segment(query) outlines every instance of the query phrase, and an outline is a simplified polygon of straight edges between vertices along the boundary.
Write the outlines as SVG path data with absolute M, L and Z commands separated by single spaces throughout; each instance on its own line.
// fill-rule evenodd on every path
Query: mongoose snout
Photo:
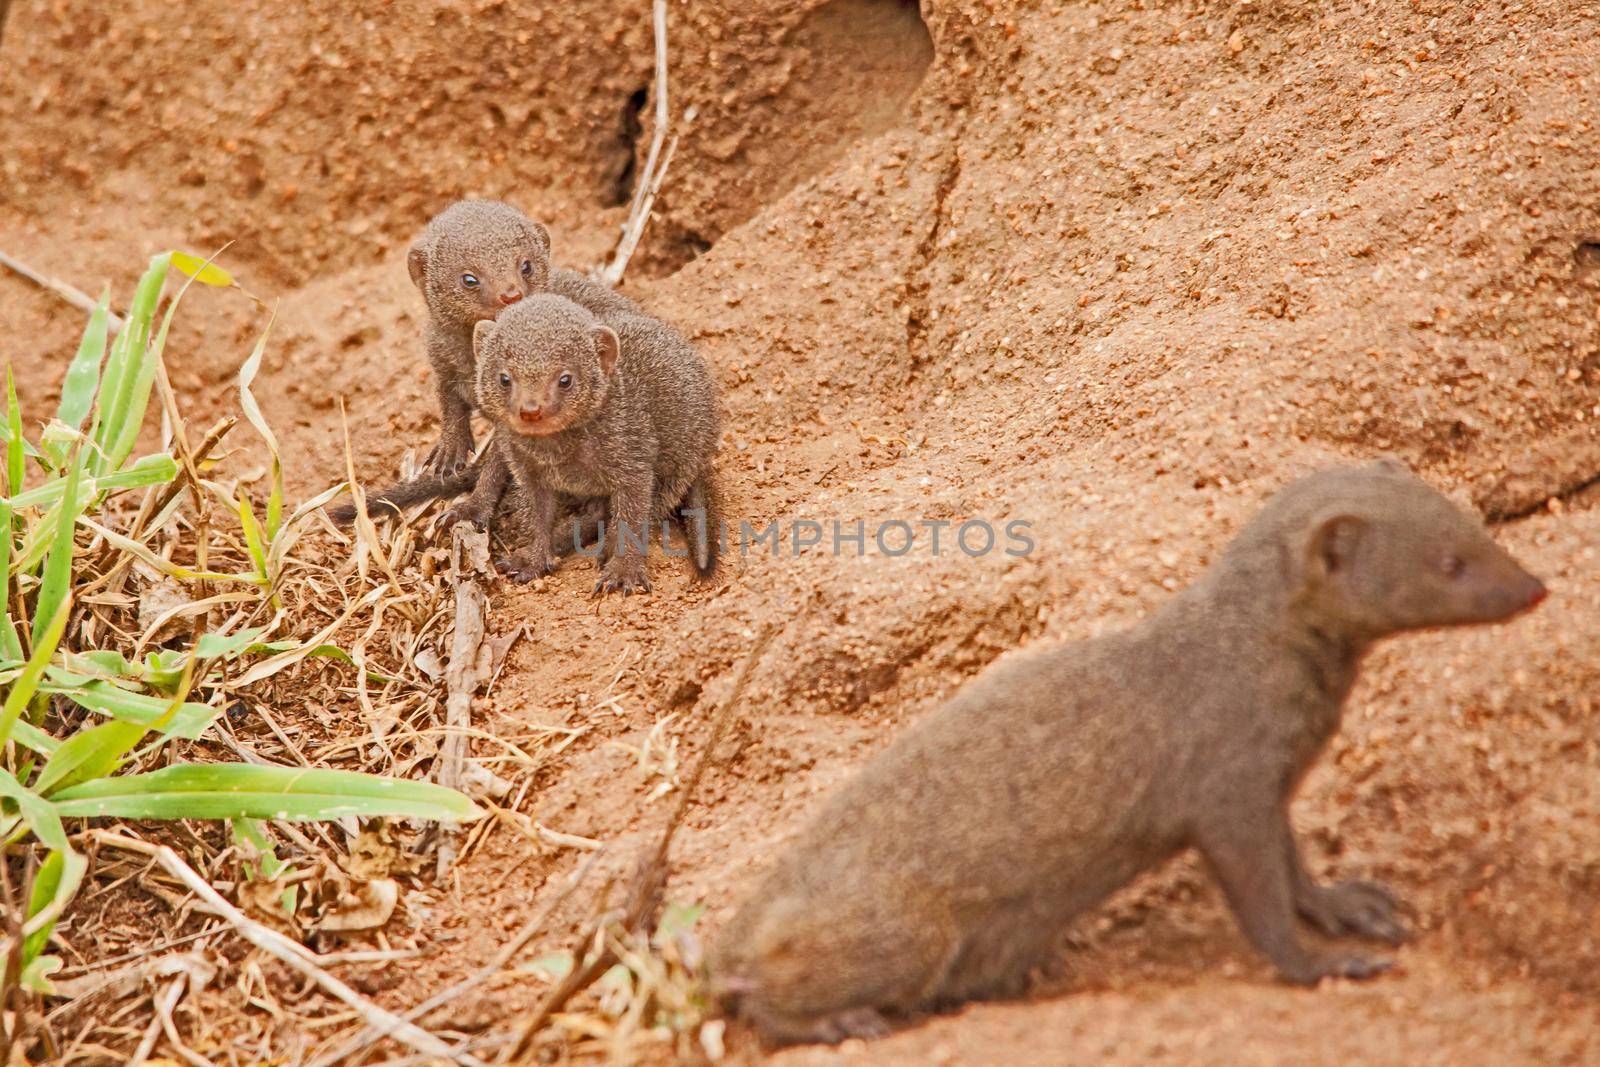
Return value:
M 1384 888 L 1357 880 L 1319 885 L 1303 860 L 1287 812 L 1298 784 L 1333 734 L 1365 651 L 1385 636 L 1412 629 L 1502 621 L 1544 600 L 1545 587 L 1493 542 L 1482 524 L 1392 460 L 1310 474 L 1274 495 L 1206 573 L 1133 630 L 1003 658 L 907 732 L 832 796 L 714 942 L 709 964 L 713 990 L 770 1043 L 830 1041 L 882 1032 L 885 1018 L 1023 990 L 1031 969 L 1051 955 L 1066 924 L 1145 871 L 1192 847 L 1205 859 L 1244 935 L 1286 981 L 1311 985 L 1328 976 L 1368 978 L 1389 968 L 1386 958 L 1309 948 L 1299 937 L 1297 919 L 1330 934 L 1396 943 L 1408 936 L 1396 899 Z
M 518 302 L 493 323 L 479 323 L 472 338 L 479 367 L 478 407 L 497 427 L 495 452 L 523 490 L 530 538 L 510 556 L 496 562 L 513 579 L 526 581 L 552 572 L 559 563 L 553 526 L 558 496 L 601 503 L 595 536 L 609 552 L 595 592 L 649 592 L 646 559 L 652 534 L 670 520 L 680 523 L 690 541 L 690 559 L 699 577 L 715 572 L 721 526 L 712 463 L 719 432 L 716 392 L 710 371 L 690 344 L 662 321 L 636 312 L 616 311 L 600 316 L 559 295 L 541 293 Z M 575 530 L 574 544 L 586 540 Z

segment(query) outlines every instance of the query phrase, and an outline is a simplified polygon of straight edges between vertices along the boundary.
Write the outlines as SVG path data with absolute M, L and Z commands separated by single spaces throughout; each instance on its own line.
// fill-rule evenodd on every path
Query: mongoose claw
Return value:
M 1382 974 L 1392 969 L 1395 961 L 1389 958 L 1352 955 L 1311 956 L 1302 965 L 1282 971 L 1285 979 L 1298 985 L 1315 986 L 1324 978 L 1342 978 L 1354 980 L 1366 980 Z
M 443 512 L 438 521 L 439 528 L 445 532 L 458 524 L 467 523 L 480 530 L 486 529 L 491 517 L 485 510 L 468 504 L 458 504 Z
M 469 464 L 473 447 L 471 441 L 448 436 L 444 436 L 437 442 L 424 461 L 424 469 L 446 476 L 460 473 Z
M 1353 935 L 1397 945 L 1410 938 L 1410 932 L 1399 917 L 1401 906 L 1395 897 L 1384 887 L 1371 883 L 1353 880 L 1316 888 L 1307 900 L 1299 902 L 1302 915 L 1322 932 L 1334 936 Z
M 498 558 L 495 562 L 497 569 L 514 581 L 524 584 L 553 573 L 558 562 L 547 555 L 541 560 L 537 555 L 523 551 L 507 557 Z
M 641 595 L 651 593 L 652 586 L 644 572 L 643 567 L 636 564 L 624 564 L 618 565 L 613 562 L 606 565 L 602 572 L 601 578 L 597 581 L 592 596 L 597 597 L 614 592 L 620 592 L 624 597 L 638 591 Z

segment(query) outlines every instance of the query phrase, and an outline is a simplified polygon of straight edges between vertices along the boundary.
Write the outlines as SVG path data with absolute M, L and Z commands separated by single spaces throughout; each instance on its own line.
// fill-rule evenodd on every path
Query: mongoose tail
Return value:
M 715 577 L 720 563 L 723 527 L 720 493 L 714 473 L 708 469 L 688 489 L 684 502 L 677 513 L 689 542 L 691 564 L 698 578 L 708 582 Z
M 409 480 L 392 485 L 367 501 L 368 514 L 374 517 L 398 516 L 407 509 L 430 500 L 456 496 L 475 488 L 481 464 L 452 474 L 425 473 Z M 345 504 L 328 510 L 328 515 L 338 526 L 347 527 L 355 521 L 356 511 L 354 504 Z

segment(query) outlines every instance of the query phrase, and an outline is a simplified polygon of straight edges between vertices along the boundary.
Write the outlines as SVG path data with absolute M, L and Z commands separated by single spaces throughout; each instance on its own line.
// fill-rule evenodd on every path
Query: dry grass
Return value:
M 485 625 L 484 546 L 458 534 L 447 544 L 417 515 L 378 527 L 363 515 L 351 533 L 332 526 L 320 510 L 344 488 L 334 485 L 291 510 L 284 503 L 277 445 L 249 390 L 266 338 L 240 372 L 240 412 L 196 433 L 169 385 L 157 351 L 152 385 L 172 477 L 107 495 L 77 520 L 71 543 L 70 618 L 56 653 L 67 667 L 104 672 L 109 654 L 135 675 L 100 679 L 128 690 L 167 695 L 203 725 L 184 734 L 150 734 L 119 771 L 133 775 L 179 764 L 235 764 L 363 772 L 412 780 L 445 777 L 478 796 L 493 815 L 454 835 L 425 822 L 234 820 L 69 820 L 72 846 L 86 855 L 88 875 L 51 933 L 50 950 L 62 957 L 48 996 L 23 991 L 16 973 L 0 974 L 7 1035 L 17 1035 L 16 1052 L 63 1065 L 144 1060 L 357 1063 L 403 1055 L 473 1064 L 509 1053 L 517 1034 L 434 1035 L 419 1028 L 440 1006 L 506 980 L 556 982 L 530 1027 L 520 1028 L 527 1048 L 631 1062 L 655 1050 L 719 1049 L 720 1023 L 706 1023 L 692 928 L 698 908 L 663 904 L 668 847 L 738 701 L 746 666 L 686 782 L 671 717 L 658 723 L 635 754 L 653 800 L 677 790 L 675 810 L 631 885 L 598 887 L 582 941 L 570 953 L 523 959 L 603 854 L 602 843 L 549 829 L 523 810 L 537 774 L 587 732 L 585 727 L 534 727 L 519 736 L 499 736 L 470 722 L 470 697 L 493 683 L 522 628 L 496 635 Z M 402 902 L 429 903 L 435 874 L 506 831 L 540 851 L 571 848 L 589 855 L 577 873 L 491 961 L 468 978 L 393 1014 L 369 1002 L 336 975 L 344 968 L 407 960 L 423 953 L 425 933 L 388 922 Z M 7 945 L 15 946 L 40 844 L 15 839 L 3 863 Z M 36 726 L 54 739 L 81 735 L 100 719 L 59 696 Z M 44 535 L 44 520 L 19 527 L 19 554 Z M 202 633 L 223 640 L 215 656 L 189 655 Z M 13 607 L 38 589 L 18 576 Z M 373 947 L 347 951 L 350 937 Z

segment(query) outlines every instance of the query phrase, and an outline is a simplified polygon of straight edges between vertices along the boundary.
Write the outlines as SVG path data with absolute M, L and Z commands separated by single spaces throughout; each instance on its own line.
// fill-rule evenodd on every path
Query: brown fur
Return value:
M 1318 886 L 1306 869 L 1291 831 L 1287 807 L 1301 779 L 1332 735 L 1364 652 L 1384 636 L 1413 629 L 1500 621 L 1540 602 L 1544 587 L 1491 541 L 1481 524 L 1391 460 L 1310 475 L 1277 494 L 1204 577 L 1131 631 L 1018 655 L 991 668 L 907 733 L 835 794 L 724 930 L 712 953 L 712 980 L 725 999 L 772 1043 L 834 1039 L 882 1032 L 885 1016 L 1019 992 L 1070 921 L 1140 874 L 1192 846 L 1207 860 L 1248 940 L 1291 982 L 1313 984 L 1326 975 L 1364 978 L 1386 969 L 1388 961 L 1308 949 L 1296 933 L 1296 916 L 1327 932 L 1396 942 L 1406 934 L 1387 891 L 1358 881 Z
M 475 407 L 476 367 L 472 344 L 472 330 L 479 321 L 488 321 L 527 295 L 546 291 L 559 293 L 596 312 L 638 313 L 632 300 L 574 271 L 550 267 L 550 239 L 547 229 L 510 205 L 496 201 L 466 200 L 454 203 L 431 219 L 408 253 L 408 270 L 426 305 L 425 345 L 437 388 L 441 414 L 441 438 L 426 457 L 423 476 L 386 489 L 368 502 L 374 513 L 394 513 L 426 500 L 474 490 L 469 500 L 446 513 L 444 524 L 467 520 L 483 527 L 490 521 L 509 476 L 492 449 L 478 466 L 468 466 L 475 447 L 470 418 Z M 346 525 L 354 519 L 354 507 L 345 504 L 328 512 L 335 522 Z
M 668 519 L 678 519 L 690 532 L 692 564 L 703 578 L 715 572 L 719 524 L 711 461 L 720 434 L 715 385 L 705 364 L 685 338 L 659 320 L 634 312 L 608 313 L 601 318 L 568 299 L 553 294 L 529 298 L 476 329 L 479 407 L 495 426 L 496 446 L 523 494 L 529 540 L 500 565 L 512 576 L 523 581 L 551 572 L 557 563 L 553 526 L 559 495 L 604 502 L 610 553 L 595 591 L 648 592 L 645 540 Z M 692 522 L 686 513 L 698 507 L 705 513 Z

